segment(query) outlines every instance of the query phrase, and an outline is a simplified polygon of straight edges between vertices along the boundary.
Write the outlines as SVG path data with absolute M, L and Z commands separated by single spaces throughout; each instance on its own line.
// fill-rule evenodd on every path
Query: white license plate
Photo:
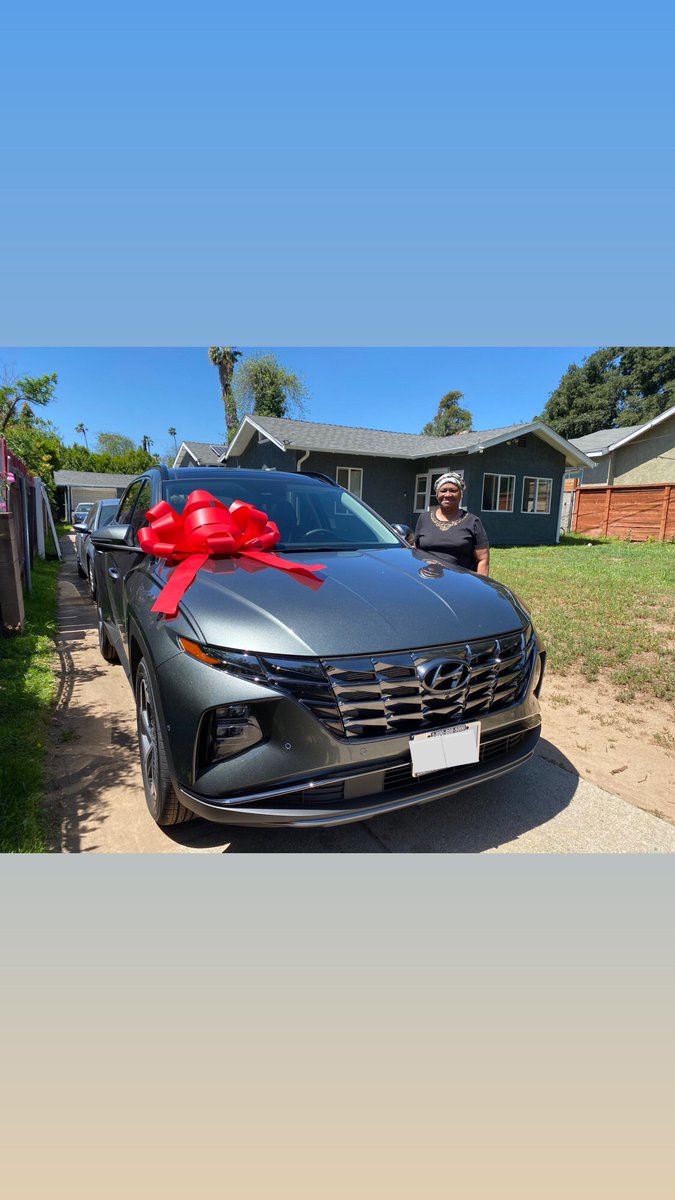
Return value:
M 480 734 L 481 722 L 474 722 L 447 729 L 441 729 L 410 736 L 410 748 L 413 776 L 418 776 L 432 772 L 479 761 Z

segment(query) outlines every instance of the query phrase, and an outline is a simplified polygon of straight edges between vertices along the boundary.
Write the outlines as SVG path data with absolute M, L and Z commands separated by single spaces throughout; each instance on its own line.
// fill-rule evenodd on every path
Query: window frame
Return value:
M 337 465 L 335 477 L 337 485 L 342 487 L 353 495 L 359 500 L 363 501 L 363 483 L 364 471 L 362 467 L 357 467 L 346 465 Z M 360 478 L 359 491 L 351 486 L 353 472 L 358 472 Z M 346 471 L 348 474 L 348 486 L 345 487 L 340 481 L 338 477 L 340 471 Z
M 553 495 L 553 481 L 552 477 L 546 477 L 524 476 L 521 499 L 521 513 L 527 515 L 550 515 Z M 546 511 L 537 509 L 539 487 L 540 483 L 549 483 L 548 506 Z M 525 499 L 525 489 L 528 481 L 534 481 L 536 485 L 534 499 L 534 508 L 530 510 L 524 507 Z
M 481 512 L 508 514 L 506 513 L 514 514 L 515 508 L 516 475 L 513 474 L 492 471 L 483 473 L 482 487 L 481 492 Z M 512 479 L 511 498 L 511 508 L 486 508 L 484 505 L 485 482 L 487 477 L 495 478 L 499 481 L 497 488 L 497 495 L 498 501 L 501 488 L 501 479 Z

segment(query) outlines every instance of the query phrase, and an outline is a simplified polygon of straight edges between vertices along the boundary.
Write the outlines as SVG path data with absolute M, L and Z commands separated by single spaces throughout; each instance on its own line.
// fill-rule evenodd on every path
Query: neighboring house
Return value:
M 220 465 L 227 449 L 227 445 L 221 445 L 198 442 L 182 442 L 173 463 L 174 468 L 199 466 L 216 467 Z
M 58 510 L 68 521 L 79 503 L 94 502 L 100 499 L 119 498 L 135 475 L 60 470 L 54 472 L 54 479 L 57 491 Z
M 641 425 L 597 431 L 579 439 L 570 439 L 572 445 L 595 461 L 596 469 L 592 474 L 583 469 L 578 475 L 581 484 L 650 484 L 675 483 L 675 405 L 657 417 Z
M 444 438 L 258 416 L 245 416 L 220 462 L 225 466 L 325 473 L 358 496 L 388 520 L 415 526 L 419 514 L 433 502 L 435 480 L 448 469 L 463 471 L 466 483 L 465 506 L 482 518 L 493 545 L 554 543 L 559 539 L 563 476 L 567 468 L 592 467 L 592 460 L 540 421 L 487 431 L 467 432 Z M 192 452 L 203 443 L 183 443 Z M 205 447 L 214 454 L 218 447 Z

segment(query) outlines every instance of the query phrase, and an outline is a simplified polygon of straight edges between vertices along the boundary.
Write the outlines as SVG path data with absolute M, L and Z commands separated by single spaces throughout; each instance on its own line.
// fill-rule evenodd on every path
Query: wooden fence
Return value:
M 572 527 L 574 532 L 595 536 L 610 536 L 636 541 L 645 541 L 651 538 L 661 541 L 675 541 L 675 484 L 641 484 L 637 485 L 588 485 L 577 488 Z

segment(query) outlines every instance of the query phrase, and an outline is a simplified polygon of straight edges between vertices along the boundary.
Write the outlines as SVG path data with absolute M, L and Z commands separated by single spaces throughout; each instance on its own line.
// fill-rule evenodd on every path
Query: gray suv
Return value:
M 122 498 L 115 523 L 94 533 L 100 649 L 106 660 L 120 659 L 135 694 L 141 767 L 148 808 L 159 825 L 171 825 L 195 815 L 240 825 L 305 826 L 344 823 L 437 799 L 506 773 L 532 757 L 540 732 L 539 696 L 545 659 L 528 612 L 505 586 L 431 558 L 407 545 L 401 533 L 333 481 L 315 475 L 233 469 L 170 469 L 160 466 L 134 481 Z M 249 503 L 275 521 L 282 538 L 273 551 L 284 559 L 322 566 L 313 581 L 236 555 L 214 554 L 202 565 L 171 618 L 151 609 L 174 569 L 165 559 L 143 551 L 138 539 L 149 509 L 163 499 L 179 514 L 194 489 L 206 491 L 229 507 L 236 500 Z

